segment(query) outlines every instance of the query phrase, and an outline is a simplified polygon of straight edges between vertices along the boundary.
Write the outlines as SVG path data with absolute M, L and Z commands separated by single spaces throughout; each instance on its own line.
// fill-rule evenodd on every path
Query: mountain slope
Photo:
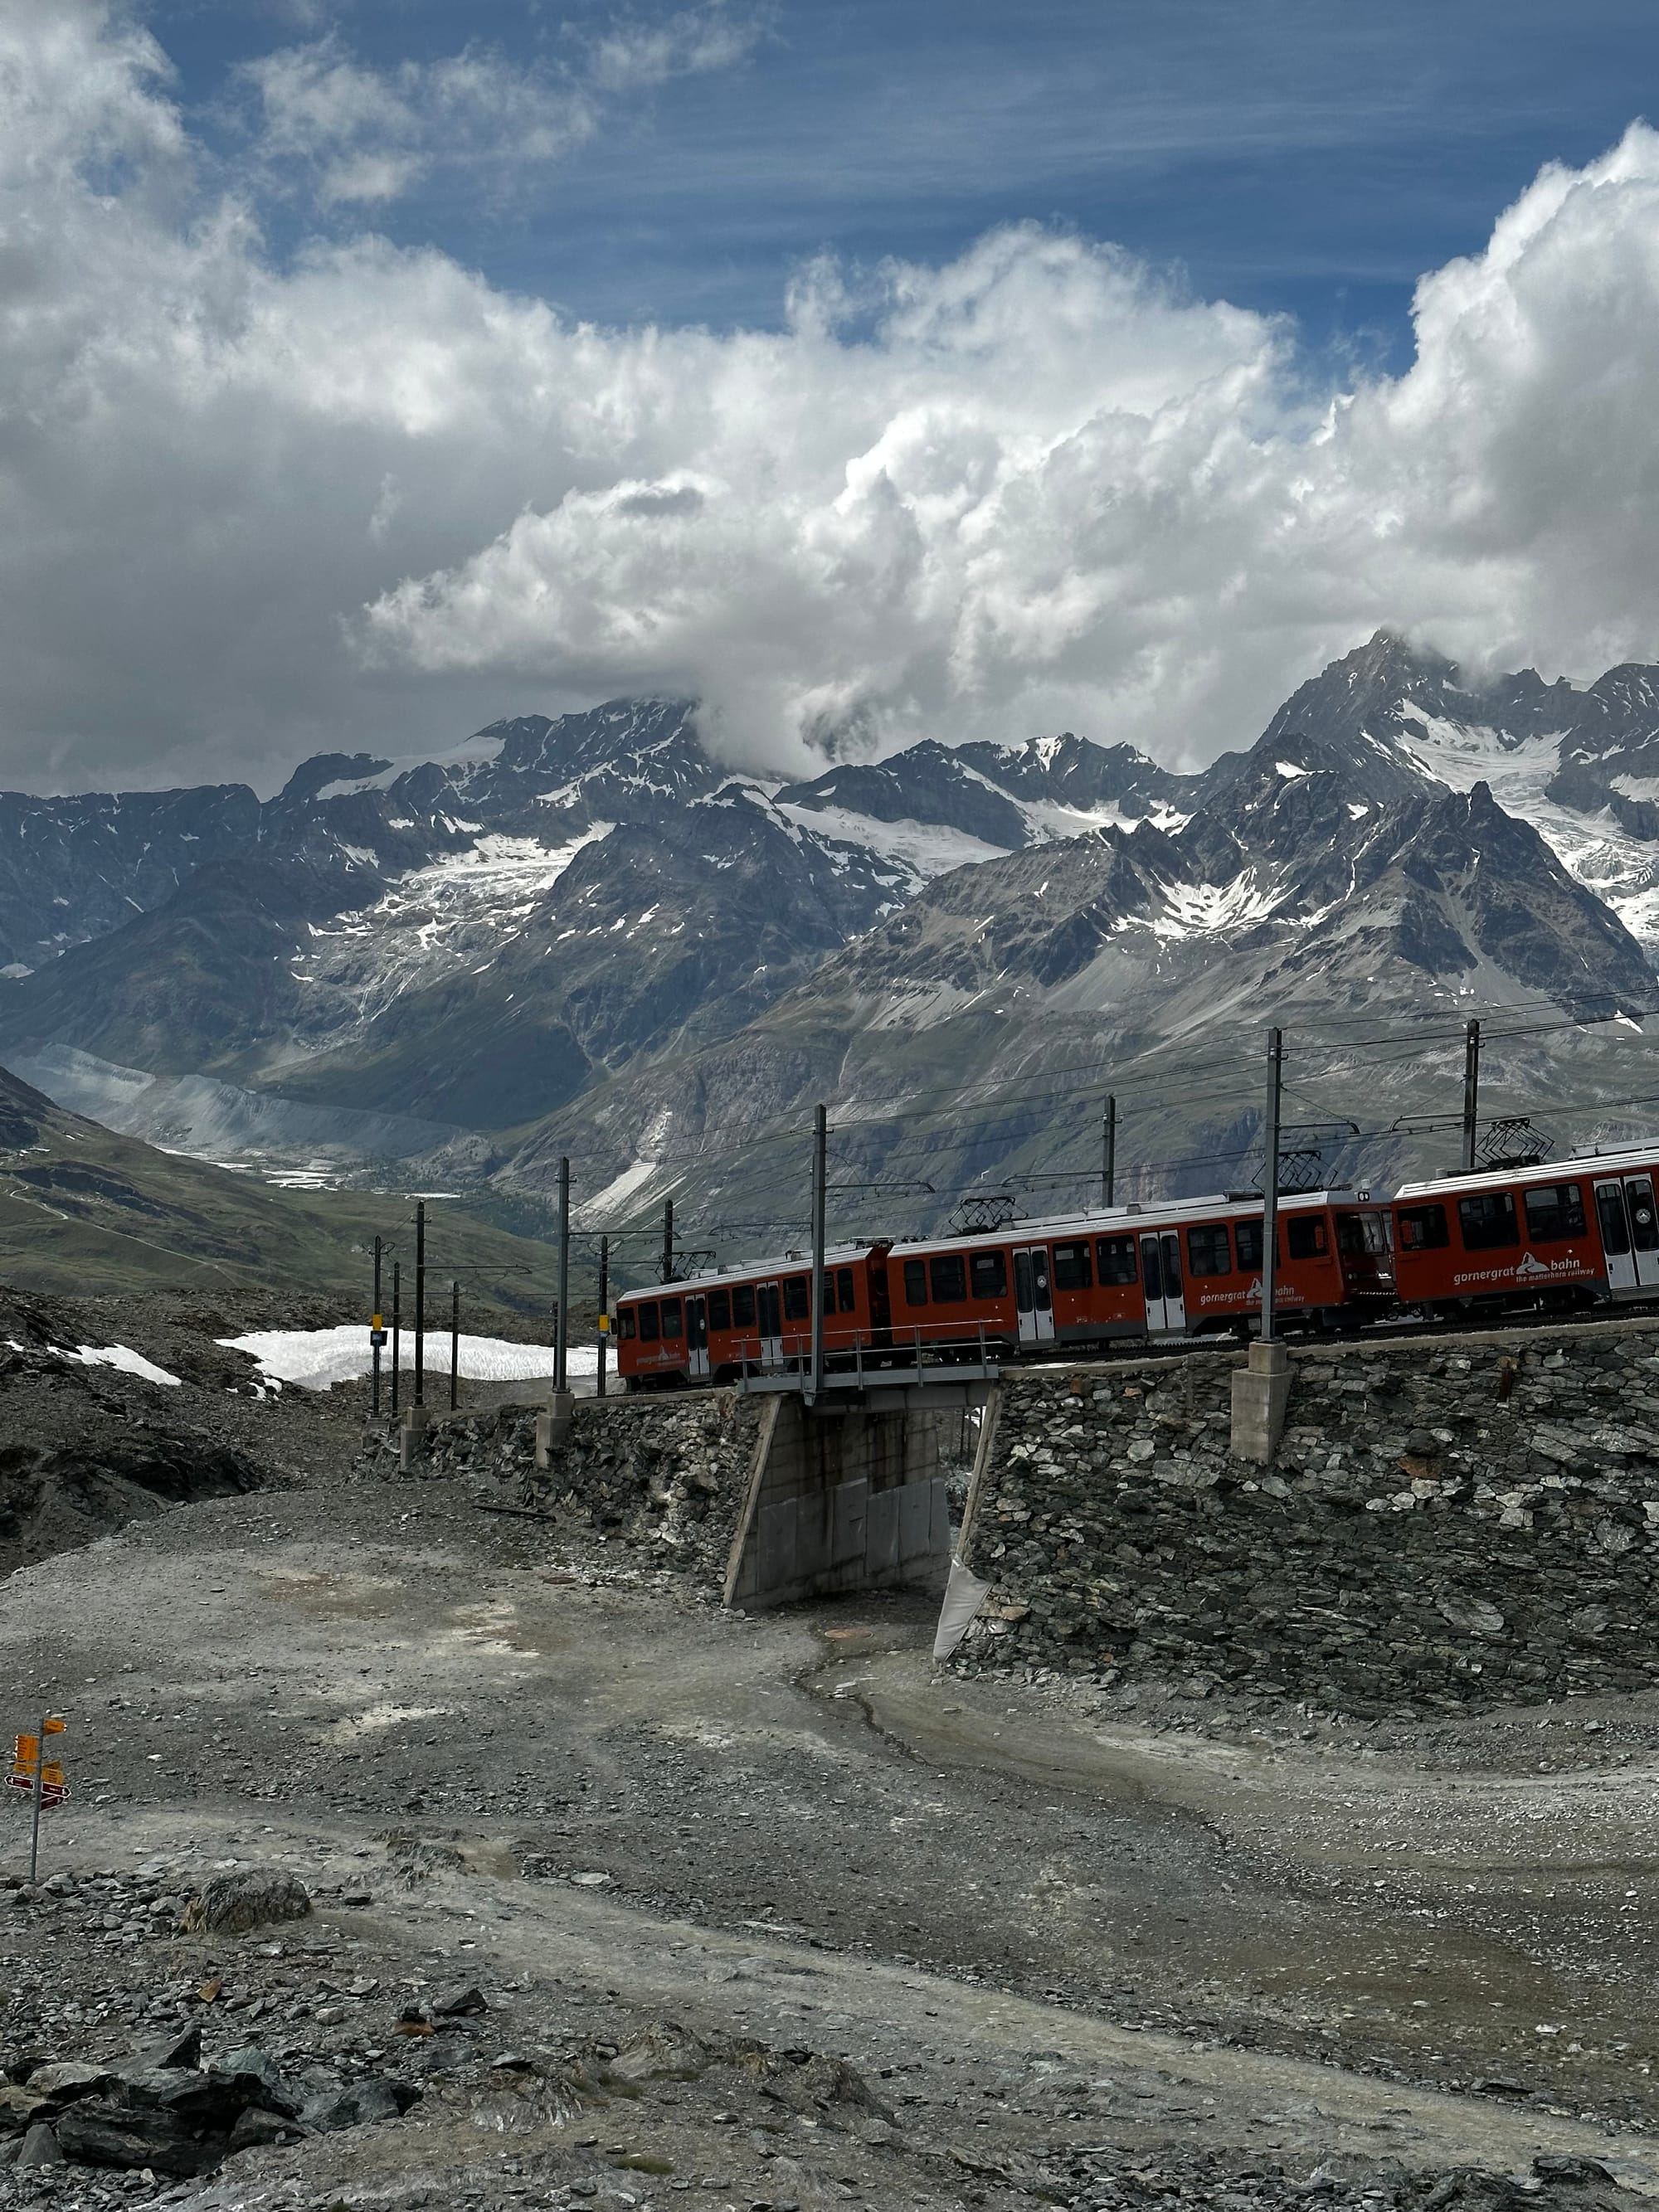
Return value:
M 946 866 L 1162 807 L 1171 780 L 1135 755 L 1072 738 L 957 756 L 924 744 L 890 769 L 844 769 L 787 788 L 727 775 L 707 758 L 684 702 L 612 702 L 586 715 L 520 718 L 483 731 L 451 763 L 406 764 L 332 755 L 306 764 L 254 820 L 245 851 L 216 854 L 118 927 L 94 934 L 92 909 L 76 918 L 81 941 L 0 993 L 0 1037 L 15 1062 L 66 1100 L 130 1127 L 215 1148 L 228 1118 L 280 1147 L 286 1126 L 343 1155 L 371 1143 L 362 1118 L 428 1125 L 441 1142 L 471 1129 L 501 1130 L 551 1110 L 638 1055 L 687 1049 L 732 1032 Z
M 923 1079 L 960 1088 L 975 1071 L 1046 1061 L 1069 1024 L 1072 1055 L 1210 1050 L 1225 1026 L 1404 1008 L 1433 1019 L 1528 1001 L 1634 1007 L 1651 997 L 1659 930 L 1659 805 L 1639 796 L 1659 672 L 1620 669 L 1587 688 L 1521 673 L 1473 684 L 1450 663 L 1382 633 L 1300 686 L 1253 746 L 1189 777 L 1071 733 L 1012 745 L 921 744 L 882 763 L 845 763 L 790 785 L 728 775 L 706 755 L 687 702 L 611 702 L 587 714 L 499 722 L 439 763 L 331 755 L 305 764 L 275 799 L 170 793 L 145 811 L 124 801 L 29 801 L 31 848 L 64 856 L 64 950 L 28 975 L 0 980 L 0 1044 L 17 1068 L 68 1103 L 188 1151 L 262 1161 L 271 1172 L 373 1178 L 399 1161 L 538 1202 L 569 1127 L 593 1135 L 608 1177 L 648 1195 L 642 1140 L 665 1112 L 735 1128 L 824 1088 L 867 1101 Z M 0 811 L 0 917 L 52 878 Z M 144 835 L 186 818 L 217 826 L 161 837 L 163 866 L 143 860 Z M 186 834 L 204 848 L 193 872 L 176 858 Z
M 1200 1190 L 1249 1182 L 1258 1170 L 1262 1038 L 1269 1022 L 1286 1028 L 1293 1074 L 1286 1122 L 1352 1123 L 1316 1139 L 1327 1175 L 1378 1182 L 1443 1162 L 1445 1140 L 1389 1126 L 1456 1108 L 1464 1018 L 1510 1006 L 1523 1044 L 1508 1045 L 1500 1023 L 1488 1060 L 1488 1106 L 1535 1110 L 1560 1103 L 1567 1065 L 1594 1101 L 1659 1088 L 1659 1063 L 1630 1024 L 1582 1033 L 1547 1008 L 1627 1017 L 1655 1002 L 1644 949 L 1527 824 L 1506 815 L 1483 786 L 1455 793 L 1404 769 L 1379 771 L 1361 800 L 1343 748 L 1280 729 L 1228 767 L 1211 802 L 1168 831 L 1148 820 L 961 868 L 938 879 L 719 1048 L 635 1069 L 582 1098 L 507 1155 L 495 1173 L 501 1188 L 527 1194 L 544 1189 L 560 1152 L 580 1162 L 579 1191 L 599 1221 L 675 1196 L 688 1229 L 775 1211 L 781 1236 L 802 1233 L 802 1137 L 810 1103 L 833 1101 L 838 1174 L 869 1214 L 866 1227 L 936 1227 L 968 1188 L 1000 1183 L 1073 1202 L 1097 1188 L 1100 1109 L 1109 1089 L 1124 1108 L 1120 1191 Z M 1363 1046 L 1372 1030 L 1387 1047 L 1379 1061 Z M 1571 1131 L 1592 1134 L 1606 1118 L 1593 1113 Z
M 400 1248 L 407 1270 L 412 1249 L 410 1203 L 398 1197 L 336 1194 L 325 1200 L 276 1189 L 211 1165 L 168 1155 L 67 1112 L 0 1067 L 0 1280 L 25 1289 L 70 1295 L 209 1284 L 264 1285 L 293 1295 L 349 1292 L 368 1307 L 373 1277 L 368 1249 L 376 1233 Z M 468 1297 L 520 1310 L 545 1312 L 553 1276 L 552 1254 L 541 1243 L 507 1234 L 453 1208 L 434 1206 L 429 1212 L 428 1249 L 434 1285 L 447 1280 L 445 1269 L 464 1270 Z
M 1568 869 L 1614 908 L 1655 961 L 1659 954 L 1659 669 L 1622 666 L 1583 688 L 1564 679 L 1547 684 L 1532 670 L 1468 684 L 1455 664 L 1383 632 L 1301 686 L 1270 722 L 1266 738 L 1275 741 L 1310 733 L 1340 748 L 1360 797 L 1400 793 L 1402 779 L 1431 779 L 1461 791 L 1484 781 L 1499 804 L 1534 827 Z M 1233 771 L 1237 755 L 1218 763 L 1200 781 L 1211 792 Z

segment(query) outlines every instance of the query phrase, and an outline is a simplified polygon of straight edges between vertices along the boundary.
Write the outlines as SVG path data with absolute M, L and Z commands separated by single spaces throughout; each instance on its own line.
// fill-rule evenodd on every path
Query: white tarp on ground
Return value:
M 957 1646 L 980 1608 L 990 1588 L 989 1582 L 980 1579 L 953 1556 L 933 1647 L 933 1658 L 941 1661 L 949 1657 Z
M 321 1329 L 258 1332 L 218 1342 L 252 1355 L 258 1362 L 265 1379 L 319 1390 L 370 1374 L 373 1364 L 368 1329 L 359 1323 Z M 551 1346 L 523 1344 L 463 1334 L 459 1338 L 458 1365 L 461 1378 L 479 1381 L 512 1381 L 550 1378 L 553 1373 L 555 1355 Z M 447 1377 L 450 1366 L 450 1336 L 447 1329 L 428 1328 L 424 1350 L 426 1374 Z M 571 1346 L 568 1356 L 568 1372 L 572 1378 L 592 1376 L 598 1368 L 596 1346 Z M 399 1366 L 406 1371 L 414 1368 L 413 1333 L 406 1328 L 401 1336 Z M 382 1371 L 390 1371 L 390 1343 L 382 1350 Z

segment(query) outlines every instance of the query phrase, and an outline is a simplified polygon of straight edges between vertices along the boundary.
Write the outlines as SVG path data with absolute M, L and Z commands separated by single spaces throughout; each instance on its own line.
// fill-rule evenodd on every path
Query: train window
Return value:
M 925 1306 L 927 1301 L 926 1262 L 919 1259 L 906 1259 L 903 1264 L 903 1276 L 906 1304 L 913 1307 Z
M 1520 1243 L 1519 1229 L 1513 1194 L 1506 1191 L 1468 1195 L 1457 1201 L 1463 1249 L 1473 1251 L 1512 1247 Z
M 1630 1227 L 1620 1185 L 1614 1181 L 1595 1185 L 1596 1204 L 1604 1251 L 1609 1255 L 1625 1255 L 1632 1250 Z
M 1261 1222 L 1245 1220 L 1234 1224 L 1233 1233 L 1237 1267 L 1241 1272 L 1249 1273 L 1260 1268 L 1262 1263 L 1263 1236 Z
M 655 1302 L 642 1304 L 639 1309 L 639 1333 L 641 1341 L 653 1341 L 659 1339 L 660 1332 L 659 1310 Z
M 710 1291 L 708 1300 L 708 1322 L 710 1329 L 722 1332 L 729 1330 L 732 1325 L 732 1297 L 729 1290 L 719 1289 Z
M 842 1268 L 837 1271 L 840 1312 L 851 1315 L 856 1309 L 856 1297 L 854 1271 L 850 1268 Z
M 975 1252 L 970 1261 L 971 1296 L 978 1299 L 1000 1298 L 1006 1295 L 1007 1279 L 1006 1255 L 1001 1251 Z
M 786 1320 L 804 1321 L 810 1317 L 809 1279 L 805 1276 L 787 1278 L 782 1284 L 783 1314 Z
M 1187 1237 L 1189 1273 L 1194 1276 L 1218 1276 L 1231 1273 L 1230 1246 L 1227 1229 L 1224 1224 L 1196 1225 L 1188 1229 Z
M 732 1294 L 733 1325 L 738 1328 L 752 1328 L 756 1321 L 756 1291 L 752 1285 L 733 1285 Z
M 1382 1217 L 1370 1214 L 1345 1213 L 1335 1216 L 1338 1251 L 1350 1256 L 1383 1256 L 1388 1248 Z
M 931 1290 L 934 1303 L 957 1303 L 967 1298 L 967 1270 L 963 1256 L 958 1253 L 935 1256 L 930 1262 Z
M 623 1308 L 619 1312 L 620 1335 L 625 1341 L 635 1339 L 636 1328 L 635 1315 L 632 1309 Z
M 834 1315 L 836 1310 L 836 1291 L 834 1272 L 826 1268 L 823 1273 L 822 1285 L 823 1310 L 826 1315 Z
M 1097 1239 L 1096 1252 L 1099 1282 L 1103 1286 L 1133 1284 L 1139 1280 L 1135 1239 L 1132 1237 L 1107 1237 Z
M 1074 1291 L 1092 1287 L 1092 1273 L 1089 1246 L 1085 1241 L 1071 1243 L 1056 1243 L 1053 1249 L 1054 1289 Z
M 1397 1217 L 1401 1249 L 1407 1252 L 1446 1248 L 1450 1242 L 1445 1206 L 1434 1204 L 1401 1209 Z
M 1325 1254 L 1328 1249 L 1326 1224 L 1322 1217 L 1292 1217 L 1286 1224 L 1286 1243 L 1289 1259 L 1309 1259 Z
M 665 1298 L 660 1302 L 662 1337 L 665 1340 L 678 1340 L 682 1333 L 682 1301 L 678 1298 Z
M 1544 1186 L 1528 1189 L 1524 1195 L 1528 1238 L 1533 1243 L 1555 1242 L 1583 1236 L 1586 1232 L 1586 1220 L 1580 1185 L 1574 1182 L 1554 1186 Z

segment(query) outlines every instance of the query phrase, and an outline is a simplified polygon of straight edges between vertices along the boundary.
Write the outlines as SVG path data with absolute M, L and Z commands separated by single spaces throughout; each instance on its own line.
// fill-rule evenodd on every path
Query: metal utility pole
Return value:
M 823 1326 L 825 1296 L 827 1116 L 824 1105 L 815 1106 L 811 1182 L 811 1227 L 812 1275 L 810 1396 L 815 1399 L 821 1387 L 823 1370 Z
M 597 1368 L 597 1395 L 603 1399 L 607 1394 L 607 1358 L 609 1341 L 609 1322 L 608 1236 L 602 1235 L 599 1243 L 599 1298 L 600 1326 L 598 1340 Z
M 1103 1206 L 1110 1208 L 1115 1203 L 1115 1161 L 1116 1108 L 1115 1095 L 1109 1095 L 1103 1127 L 1102 1200 Z
M 1475 1166 L 1480 1041 L 1480 1025 L 1479 1020 L 1472 1019 L 1467 1024 L 1463 1110 L 1462 1170 L 1472 1173 Z
M 1264 1137 L 1264 1204 L 1261 1283 L 1262 1286 L 1261 1338 L 1263 1343 L 1273 1341 L 1277 1259 L 1277 1240 L 1282 1054 L 1282 1031 L 1275 1027 L 1268 1031 L 1267 1049 L 1268 1069 Z
M 459 1397 L 459 1348 L 460 1308 L 460 1288 L 458 1279 L 452 1282 L 451 1330 L 451 1363 L 449 1389 L 449 1409 L 453 1412 L 458 1409 Z
M 561 1393 L 566 1391 L 568 1371 L 568 1336 L 570 1162 L 568 1157 L 560 1157 L 559 1170 L 558 1309 L 556 1337 L 555 1389 Z
M 662 1279 L 665 1284 L 676 1279 L 674 1264 L 674 1209 L 672 1199 L 665 1200 L 664 1211 L 663 1247 L 661 1267 Z
M 416 1220 L 416 1278 L 414 1405 L 421 1408 L 424 1404 L 424 1299 L 425 1280 L 425 1202 L 417 1200 Z
M 392 1382 L 391 1411 L 394 1418 L 399 1411 L 400 1380 L 401 1297 L 400 1292 L 400 1261 L 394 1259 L 392 1271 Z
M 381 1340 L 384 1334 L 381 1299 L 383 1240 L 377 1235 L 374 1246 L 374 1281 L 371 1339 L 372 1364 L 372 1389 L 371 1410 L 373 1417 L 379 1417 L 380 1408 Z

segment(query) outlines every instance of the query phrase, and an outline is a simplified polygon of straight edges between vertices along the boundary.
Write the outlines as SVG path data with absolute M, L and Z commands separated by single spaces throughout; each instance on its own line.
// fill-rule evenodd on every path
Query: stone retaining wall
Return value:
M 428 1462 L 436 1472 L 473 1476 L 501 1501 L 533 1510 L 575 1535 L 600 1535 L 639 1554 L 641 1564 L 677 1570 L 718 1596 L 725 1586 L 732 1541 L 749 1496 L 752 1470 L 772 1409 L 762 1401 L 726 1390 L 686 1395 L 578 1401 L 569 1439 L 544 1473 L 535 1467 L 535 1407 L 519 1406 L 445 1421 L 431 1430 Z
M 1304 1697 L 1357 1713 L 1541 1698 L 1571 1690 L 1636 1688 L 1659 1678 L 1659 1321 L 1633 1318 L 1571 1328 L 1296 1347 L 1287 1424 L 1273 1467 L 1263 1470 L 1229 1455 L 1229 1399 L 1237 1353 L 1011 1375 L 988 1416 L 957 1555 L 993 1588 L 952 1662 L 967 1671 L 1031 1663 Z

